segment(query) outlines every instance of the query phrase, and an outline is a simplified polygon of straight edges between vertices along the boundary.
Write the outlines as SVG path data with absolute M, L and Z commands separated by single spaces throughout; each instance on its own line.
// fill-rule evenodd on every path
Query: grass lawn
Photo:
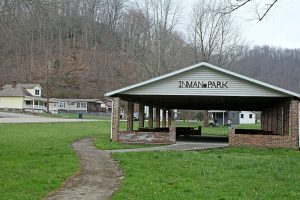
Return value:
M 145 145 L 127 145 L 114 142 L 109 142 L 110 134 L 110 122 L 103 121 L 101 122 L 62 123 L 17 124 L 0 124 L 0 199 L 18 199 L 27 200 L 40 199 L 53 190 L 61 186 L 65 180 L 79 170 L 79 161 L 75 154 L 71 148 L 71 143 L 76 140 L 86 137 L 96 137 L 95 143 L 97 147 L 107 149 L 145 147 Z
M 121 167 L 124 171 L 125 177 L 118 192 L 114 194 L 112 199 L 116 200 L 131 199 L 131 200 L 138 199 L 148 200 L 157 199 L 193 199 L 197 200 L 202 199 L 261 199 L 296 199 L 300 199 L 300 155 L 299 151 L 279 149 L 263 149 L 241 148 L 227 148 L 225 149 L 219 149 L 194 152 L 149 152 L 127 153 L 114 153 L 113 157 L 119 161 Z
M 114 195 L 113 199 L 300 199 L 300 155 L 299 151 L 278 149 L 228 148 L 195 152 L 146 152 L 113 154 L 114 159 L 118 160 L 125 174 L 120 190 Z M 18 199 L 27 200 L 41 199 L 51 191 L 62 186 L 63 182 L 79 170 L 79 160 L 71 148 L 71 142 L 86 137 L 95 137 L 95 145 L 99 148 L 108 149 L 145 147 L 145 145 L 127 145 L 109 141 L 110 135 L 110 121 L 98 121 L 96 122 L 64 123 L 16 124 L 0 124 L 0 199 Z

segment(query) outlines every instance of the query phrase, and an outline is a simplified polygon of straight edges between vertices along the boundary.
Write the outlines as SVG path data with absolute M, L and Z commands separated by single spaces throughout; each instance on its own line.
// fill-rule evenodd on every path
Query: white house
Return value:
M 74 113 L 83 113 L 100 112 L 104 112 L 106 111 L 106 107 L 104 102 L 98 99 L 56 99 L 56 102 L 53 102 L 53 109 L 56 106 L 57 109 L 62 111 Z
M 255 112 L 247 111 L 241 111 L 239 115 L 239 118 L 240 124 L 255 124 L 256 122 L 256 114 Z
M 49 101 L 49 111 L 53 114 L 57 114 L 60 112 L 58 111 L 65 110 L 66 110 L 66 102 L 65 102 L 60 99 L 55 98 L 51 98 Z
M 38 84 L 18 84 L 14 81 L 13 80 L 12 84 L 8 84 L 4 85 L 0 91 L 0 109 L 11 109 L 28 111 L 33 112 L 44 112 L 48 109 L 46 107 L 47 99 L 43 97 L 42 96 L 42 90 L 43 88 Z

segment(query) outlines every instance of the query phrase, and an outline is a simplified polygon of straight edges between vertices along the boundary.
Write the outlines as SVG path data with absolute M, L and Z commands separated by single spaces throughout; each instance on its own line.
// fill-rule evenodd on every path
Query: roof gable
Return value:
M 13 85 L 7 85 L 3 86 L 3 88 L 4 89 L 0 90 L 0 96 L 5 97 L 23 96 L 33 96 L 30 93 L 19 84 L 18 83 L 14 89 L 12 86 Z
M 294 96 L 300 98 L 299 94 L 259 81 L 218 67 L 207 63 L 202 62 L 202 63 L 197 64 L 150 80 L 107 93 L 106 96 L 116 96 L 121 94 L 134 95 L 180 95 L 211 96 L 253 96 L 276 97 L 283 97 Z

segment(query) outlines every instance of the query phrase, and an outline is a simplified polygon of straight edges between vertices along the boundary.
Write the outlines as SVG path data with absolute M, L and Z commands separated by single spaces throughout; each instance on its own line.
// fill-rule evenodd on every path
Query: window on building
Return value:
M 26 106 L 32 105 L 32 101 L 25 101 Z
M 38 101 L 36 101 L 35 100 L 34 105 L 38 105 Z
M 65 103 L 59 103 L 59 107 L 62 108 L 64 108 L 65 107 Z
M 36 89 L 35 91 L 35 95 L 40 95 L 40 90 Z
M 244 114 L 239 115 L 242 117 L 240 118 L 244 118 Z
M 86 108 L 86 103 L 84 102 L 78 102 L 77 104 L 77 108 Z
M 249 114 L 249 118 L 252 119 L 252 114 Z

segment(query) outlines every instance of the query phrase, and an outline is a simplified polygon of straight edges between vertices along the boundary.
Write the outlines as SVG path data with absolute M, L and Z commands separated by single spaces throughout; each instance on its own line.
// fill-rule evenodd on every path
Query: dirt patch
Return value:
M 99 150 L 92 146 L 91 139 L 84 139 L 76 142 L 72 144 L 73 149 L 75 150 L 80 159 L 81 166 L 81 170 L 79 174 L 73 177 L 68 180 L 63 188 L 55 192 L 50 196 L 45 199 L 48 200 L 74 200 L 78 199 L 83 200 L 104 200 L 108 199 L 117 188 L 120 183 L 120 179 L 122 178 L 122 173 L 118 168 L 116 163 L 111 158 L 107 152 Z

